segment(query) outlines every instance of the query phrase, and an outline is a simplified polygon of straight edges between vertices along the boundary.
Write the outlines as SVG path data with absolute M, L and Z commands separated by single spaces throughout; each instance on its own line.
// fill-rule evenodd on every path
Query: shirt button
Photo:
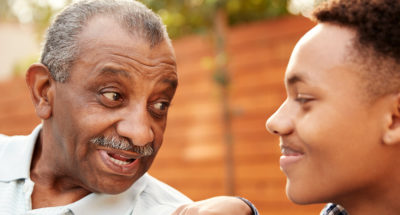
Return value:
M 25 192 L 26 194 L 29 190 L 29 186 L 25 183 L 23 187 L 24 194 Z
M 25 180 L 25 182 L 23 186 L 23 191 L 25 194 L 29 194 L 30 196 L 31 191 L 32 193 L 33 187 L 33 182 L 32 182 L 29 180 Z

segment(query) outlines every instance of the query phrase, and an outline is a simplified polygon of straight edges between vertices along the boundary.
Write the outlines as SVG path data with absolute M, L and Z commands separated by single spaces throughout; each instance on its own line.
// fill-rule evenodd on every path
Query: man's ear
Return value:
M 391 99 L 390 111 L 390 115 L 388 115 L 385 130 L 383 137 L 383 142 L 388 145 L 400 144 L 400 93 L 398 93 L 392 98 Z
M 43 120 L 49 119 L 52 114 L 52 108 L 54 92 L 55 82 L 52 78 L 50 73 L 48 69 L 45 65 L 38 63 L 34 63 L 36 64 L 31 65 L 27 71 L 26 76 L 26 80 L 30 93 L 32 100 L 34 104 L 37 115 Z

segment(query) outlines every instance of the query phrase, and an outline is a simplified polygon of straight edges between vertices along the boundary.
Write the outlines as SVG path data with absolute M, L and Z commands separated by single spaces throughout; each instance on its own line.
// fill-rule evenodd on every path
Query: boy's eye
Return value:
M 105 92 L 107 93 L 103 93 L 103 96 L 110 100 L 115 101 L 117 101 L 121 99 L 121 95 L 119 93 L 113 92 Z
M 301 104 L 305 104 L 309 102 L 314 100 L 314 98 L 310 96 L 302 94 L 298 94 L 295 99 L 295 101 Z
M 296 101 L 301 104 L 304 104 L 308 102 L 310 100 L 306 98 L 296 98 Z

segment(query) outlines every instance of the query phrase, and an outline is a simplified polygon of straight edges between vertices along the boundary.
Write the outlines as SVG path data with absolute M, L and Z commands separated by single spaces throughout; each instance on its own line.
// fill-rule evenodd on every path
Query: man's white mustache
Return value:
M 125 138 L 121 137 L 114 136 L 110 137 L 98 136 L 100 137 L 95 137 L 90 140 L 90 142 L 96 145 L 110 148 L 120 150 L 131 151 L 139 154 L 143 156 L 148 156 L 152 155 L 154 151 L 151 145 L 151 143 L 149 143 L 143 146 L 138 146 L 133 143 L 129 140 Z

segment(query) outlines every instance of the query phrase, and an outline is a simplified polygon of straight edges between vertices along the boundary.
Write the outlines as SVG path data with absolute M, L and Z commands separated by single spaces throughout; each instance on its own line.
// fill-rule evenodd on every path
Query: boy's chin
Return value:
M 313 190 L 306 187 L 303 187 L 299 189 L 295 189 L 289 185 L 287 185 L 286 188 L 286 195 L 290 201 L 291 201 L 296 204 L 300 205 L 315 204 L 329 202 L 329 200 L 318 192 L 313 191 Z

